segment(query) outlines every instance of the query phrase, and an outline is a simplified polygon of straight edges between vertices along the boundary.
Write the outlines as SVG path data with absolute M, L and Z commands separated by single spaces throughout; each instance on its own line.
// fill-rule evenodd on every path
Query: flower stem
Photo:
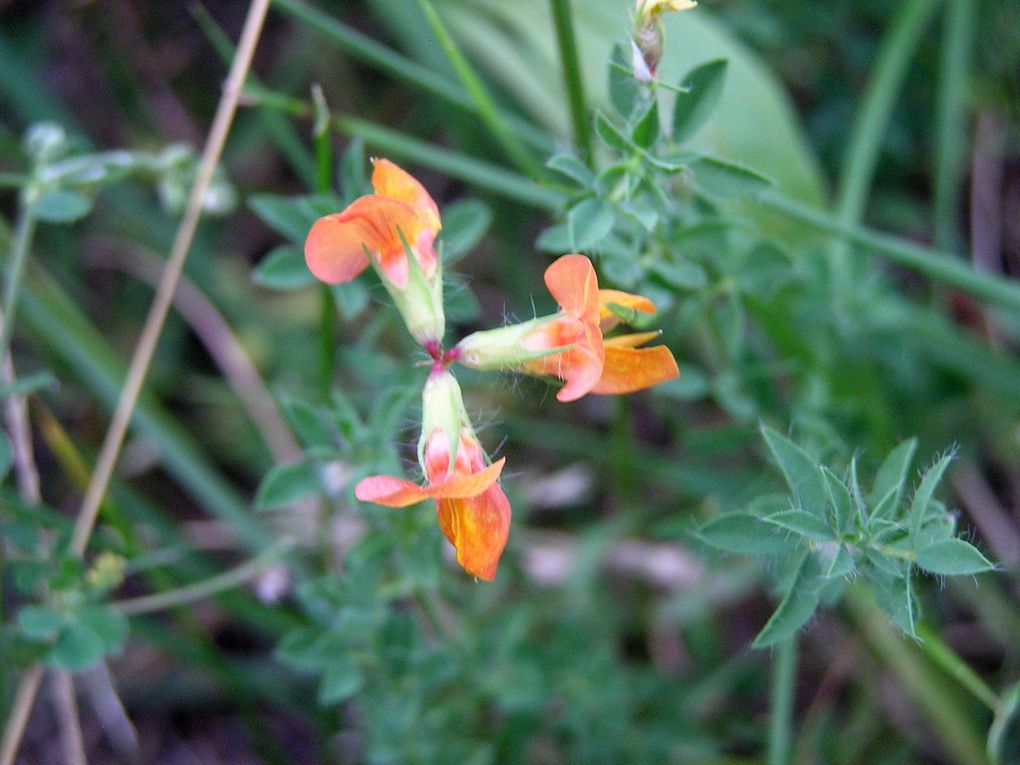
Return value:
M 572 120 L 576 144 L 583 161 L 590 166 L 592 161 L 592 147 L 591 128 L 588 113 L 574 27 L 570 0 L 550 0 Z
M 927 625 L 919 624 L 916 629 L 920 642 L 920 647 L 931 660 L 945 671 L 991 710 L 995 711 L 999 703 L 999 698 L 989 685 L 977 675 L 969 665 Z
M 798 661 L 798 644 L 797 635 L 795 635 L 780 643 L 773 659 L 770 694 L 770 714 L 768 740 L 768 765 L 786 765 L 790 762 L 793 736 L 792 729 L 792 718 Z
M 14 239 L 7 269 L 3 307 L 4 319 L 0 328 L 0 361 L 6 358 L 15 320 L 15 311 L 23 277 L 24 268 L 31 246 L 36 224 L 36 220 L 33 202 L 23 197 L 19 210 Z

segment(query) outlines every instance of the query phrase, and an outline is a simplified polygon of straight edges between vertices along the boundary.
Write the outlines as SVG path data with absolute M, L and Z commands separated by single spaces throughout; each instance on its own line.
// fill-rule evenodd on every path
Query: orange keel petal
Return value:
M 505 547 L 508 538 L 511 515 L 509 502 L 498 484 L 493 484 L 481 495 L 468 499 L 457 500 L 447 499 L 439 500 L 438 511 L 440 527 L 456 549 L 458 563 L 468 572 L 486 581 L 494 579 L 500 557 Z
M 605 361 L 602 377 L 590 392 L 598 394 L 624 394 L 647 388 L 679 376 L 679 370 L 671 352 L 666 346 L 661 345 L 648 348 L 631 348 L 615 346 L 605 346 Z

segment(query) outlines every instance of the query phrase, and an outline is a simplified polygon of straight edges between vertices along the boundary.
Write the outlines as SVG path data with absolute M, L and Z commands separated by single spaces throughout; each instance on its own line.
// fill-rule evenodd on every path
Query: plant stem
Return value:
M 842 222 L 831 215 L 774 191 L 759 196 L 759 201 L 765 206 L 816 229 L 881 255 L 898 264 L 918 272 L 931 279 L 945 283 L 980 299 L 1015 312 L 1020 310 L 1020 287 L 1006 280 L 977 271 L 956 255 L 920 246 L 892 236 L 871 231 L 863 227 Z
M 916 630 L 920 641 L 920 647 L 931 660 L 945 671 L 992 711 L 996 710 L 1000 699 L 989 685 L 976 674 L 970 666 L 927 625 L 918 625 Z
M 570 0 L 550 0 L 572 120 L 576 144 L 583 161 L 590 166 L 592 161 L 592 148 L 591 127 L 588 113 L 573 21 Z
M 232 569 L 197 583 L 161 593 L 118 601 L 110 605 L 124 615 L 134 615 L 153 612 L 187 604 L 240 585 L 260 574 L 295 545 L 295 540 L 289 537 L 281 540 L 254 558 Z
M 43 674 L 43 668 L 40 664 L 27 669 L 18 686 L 11 712 L 4 730 L 2 745 L 0 749 L 0 765 L 12 765 L 22 738 Z
M 66 670 L 55 670 L 51 675 L 52 688 L 54 704 L 59 726 L 60 739 L 64 753 L 64 765 L 87 765 L 87 761 L 79 718 L 73 676 Z
M 786 765 L 790 762 L 793 736 L 792 721 L 798 661 L 798 638 L 796 634 L 779 644 L 773 659 L 770 693 L 770 714 L 768 744 L 768 765 Z
M 31 246 L 36 224 L 33 200 L 26 198 L 27 194 L 23 193 L 18 215 L 10 258 L 8 262 L 3 307 L 4 318 L 0 330 L 0 363 L 7 358 L 8 348 L 14 325 L 16 308 L 24 272 L 24 268 Z
M 906 0 L 884 40 L 871 74 L 863 102 L 858 111 L 851 134 L 841 177 L 836 206 L 836 216 L 841 225 L 852 225 L 860 222 L 878 161 L 881 145 L 908 63 L 920 40 L 929 18 L 938 4 L 937 0 Z M 830 252 L 833 271 L 835 296 L 845 295 L 852 286 L 846 246 L 835 242 Z
M 935 120 L 934 217 L 934 240 L 937 247 L 944 249 L 956 249 L 960 244 L 958 225 L 960 193 L 960 173 L 965 152 L 966 92 L 969 58 L 973 36 L 974 0 L 953 0 L 946 4 L 941 46 L 941 70 L 938 109 Z
M 237 56 L 234 60 L 215 115 L 182 221 L 179 226 L 164 273 L 138 343 L 93 475 L 79 511 L 70 546 L 71 552 L 79 557 L 83 554 L 97 517 L 99 507 L 108 485 L 160 335 L 202 211 L 203 202 L 222 152 L 266 14 L 269 0 L 252 0 L 241 36 Z
M 505 121 L 484 85 L 459 47 L 430 0 L 417 0 L 447 57 L 469 95 L 479 116 L 508 156 L 520 170 L 533 178 L 540 178 L 543 174 L 542 168 Z

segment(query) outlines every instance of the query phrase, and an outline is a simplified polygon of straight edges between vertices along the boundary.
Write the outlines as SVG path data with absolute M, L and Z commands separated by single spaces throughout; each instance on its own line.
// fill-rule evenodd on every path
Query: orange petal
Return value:
M 316 278 L 327 283 L 336 284 L 352 280 L 370 264 L 363 246 L 363 236 L 358 225 L 343 219 L 342 214 L 338 213 L 319 218 L 313 225 L 306 238 L 304 249 L 306 262 L 309 269 Z
M 649 332 L 625 334 L 603 339 L 603 347 L 630 348 L 636 348 L 644 345 L 657 338 L 661 335 L 661 330 L 649 331 Z
M 382 158 L 373 158 L 372 184 L 376 194 L 403 202 L 417 210 L 425 226 L 439 232 L 441 225 L 437 205 L 424 187 L 412 176 L 390 160 Z
M 580 398 L 592 390 L 602 376 L 605 356 L 600 330 L 595 325 L 585 325 L 584 339 L 568 351 L 552 358 L 554 360 L 562 356 L 563 369 L 558 375 L 567 382 L 557 393 L 557 399 L 562 402 L 570 402 Z
M 428 495 L 436 498 L 449 499 L 464 499 L 478 496 L 488 489 L 498 478 L 502 470 L 506 458 L 504 457 L 480 471 L 467 474 L 453 474 L 453 477 L 434 482 L 424 490 Z
M 586 322 L 597 324 L 599 313 L 599 294 L 597 278 L 591 262 L 587 257 L 577 254 L 571 254 L 560 257 L 547 268 L 544 278 L 548 289 L 559 305 L 567 312 Z
M 393 507 L 404 507 L 422 501 L 429 496 L 423 488 L 411 482 L 391 476 L 371 476 L 360 481 L 355 488 L 355 494 L 358 500 Z
M 469 499 L 439 499 L 437 511 L 440 527 L 456 549 L 458 563 L 468 572 L 486 581 L 494 579 L 500 557 L 505 547 L 509 532 L 511 513 L 509 502 L 499 484 L 492 484 L 483 494 Z
M 661 345 L 648 348 L 631 348 L 611 346 L 605 348 L 605 362 L 602 377 L 590 392 L 600 394 L 624 394 L 647 388 L 679 376 L 679 370 L 672 354 L 666 346 Z

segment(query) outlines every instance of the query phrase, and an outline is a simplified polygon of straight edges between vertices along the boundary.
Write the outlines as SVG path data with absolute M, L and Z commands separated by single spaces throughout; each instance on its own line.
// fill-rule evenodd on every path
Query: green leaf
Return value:
M 820 518 L 824 518 L 827 495 L 823 479 L 814 460 L 800 447 L 774 430 L 762 425 L 761 432 L 790 489 L 795 496 L 801 509 L 811 513 Z
M 348 699 L 356 694 L 363 687 L 364 679 L 360 670 L 356 665 L 344 656 L 336 656 L 331 663 L 323 676 L 319 689 L 318 700 L 321 705 L 329 705 L 339 703 Z
M 545 229 L 539 235 L 535 244 L 536 248 L 543 252 L 557 254 L 561 254 L 569 252 L 571 248 L 570 243 L 570 235 L 566 224 L 558 224 Z
M 336 446 L 335 440 L 323 424 L 323 414 L 315 407 L 303 400 L 284 398 L 281 402 L 281 407 L 288 423 L 304 448 L 327 447 Z
M 84 217 L 92 210 L 92 202 L 88 197 L 79 192 L 66 189 L 58 189 L 44 193 L 39 197 L 33 206 L 34 216 L 41 221 L 52 223 L 71 223 Z
M 319 492 L 321 488 L 321 479 L 317 465 L 312 462 L 301 462 L 293 464 L 274 466 L 263 480 L 256 494 L 255 503 L 257 509 L 262 510 L 278 509 L 287 506 L 308 495 Z
M 808 559 L 806 554 L 802 559 L 779 605 L 766 624 L 753 641 L 752 645 L 757 648 L 767 647 L 790 637 L 811 618 L 818 604 L 817 593 L 806 583 L 806 566 Z
M 262 194 L 249 197 L 248 207 L 270 227 L 299 247 L 303 247 L 304 241 L 311 227 L 318 218 L 328 214 L 339 212 L 344 204 L 334 195 L 317 195 L 301 197 L 291 197 L 279 195 Z
M 629 117 L 634 108 L 639 92 L 637 83 L 633 74 L 630 57 L 621 44 L 617 43 L 613 47 L 610 60 L 608 76 L 609 92 L 610 101 L 619 114 L 625 118 Z
M 99 662 L 105 654 L 105 647 L 103 638 L 85 624 L 78 622 L 71 622 L 61 631 L 48 657 L 49 662 L 55 666 L 73 672 L 77 672 L 88 668 Z
M 56 636 L 64 624 L 65 620 L 63 615 L 50 607 L 29 605 L 19 609 L 17 616 L 17 626 L 24 636 L 31 640 L 48 640 Z
M 650 105 L 634 126 L 631 132 L 631 139 L 639 148 L 648 149 L 656 142 L 660 134 L 660 123 L 657 99 L 653 99 Z
M 346 283 L 330 285 L 329 289 L 333 294 L 337 309 L 341 317 L 346 321 L 350 321 L 358 317 L 369 305 L 371 297 L 368 289 L 362 279 L 355 279 Z
M 847 546 L 839 544 L 834 555 L 832 557 L 824 575 L 828 579 L 843 578 L 848 576 L 853 573 L 854 565 L 853 558 Z
M 833 527 L 839 535 L 846 533 L 850 528 L 853 515 L 853 501 L 849 490 L 844 482 L 827 467 L 823 465 L 821 471 L 825 481 L 829 505 L 832 510 Z
M 918 551 L 916 561 L 917 565 L 930 573 L 940 575 L 970 575 L 992 570 L 994 566 L 976 547 L 961 539 L 954 538 L 937 542 L 927 546 Z
M 105 655 L 119 651 L 127 637 L 129 632 L 129 626 L 127 618 L 119 612 L 108 606 L 97 605 L 83 607 L 73 616 L 77 621 L 92 631 L 101 639 Z
M 927 470 L 920 484 L 914 494 L 909 513 L 910 528 L 912 537 L 918 536 L 928 514 L 934 492 L 955 454 L 950 453 L 943 456 L 937 463 Z
M 762 520 L 793 532 L 807 538 L 819 541 L 833 541 L 836 535 L 826 522 L 814 514 L 799 510 L 792 509 L 767 516 Z
M 750 555 L 774 555 L 788 552 L 792 547 L 783 534 L 777 533 L 755 515 L 745 512 L 735 512 L 719 516 L 701 527 L 697 532 L 699 537 L 710 545 L 724 551 Z
M 348 204 L 361 196 L 372 193 L 373 189 L 365 171 L 366 165 L 365 147 L 364 140 L 360 137 L 352 139 L 341 159 L 339 169 L 340 186 L 344 200 Z
M 675 256 L 673 262 L 657 259 L 651 263 L 649 270 L 661 278 L 666 284 L 680 289 L 697 290 L 705 286 L 708 281 L 708 274 L 701 265 L 685 258 Z
M 772 186 L 773 181 L 753 170 L 744 166 L 708 156 L 703 156 L 690 165 L 699 189 L 711 196 L 724 198 L 737 197 L 752 197 Z
M 303 252 L 294 245 L 280 245 L 268 253 L 259 263 L 252 272 L 252 280 L 258 286 L 278 290 L 289 290 L 303 288 L 313 284 L 317 281 L 307 267 Z
M 918 444 L 916 437 L 902 442 L 889 453 L 878 470 L 869 499 L 872 508 L 876 508 L 892 492 L 892 496 L 888 498 L 886 506 L 883 512 L 884 518 L 895 514 L 899 504 L 904 484 Z
M 597 245 L 611 232 L 615 221 L 615 216 L 612 206 L 598 198 L 587 198 L 576 205 L 568 212 L 567 221 L 568 234 L 571 245 L 570 249 L 574 251 L 581 251 L 588 250 Z
M 718 103 L 722 94 L 727 64 L 727 60 L 713 60 L 690 70 L 680 83 L 687 93 L 678 93 L 674 109 L 672 132 L 673 140 L 678 143 L 686 141 L 694 135 L 711 115 Z
M 479 200 L 462 200 L 447 206 L 442 213 L 442 241 L 443 245 L 442 254 L 444 264 L 448 265 L 457 262 L 477 246 L 487 231 L 492 221 L 492 212 L 489 206 Z
M 602 113 L 597 112 L 595 122 L 595 129 L 600 138 L 608 147 L 624 153 L 629 153 L 633 148 L 629 140 L 623 132 L 617 127 Z
M 591 169 L 573 154 L 561 152 L 553 155 L 545 162 L 547 167 L 575 181 L 582 187 L 589 187 L 594 183 L 595 177 Z
M 917 603 L 914 597 L 912 579 L 909 571 L 903 576 L 896 579 L 890 584 L 886 595 L 891 616 L 895 622 L 906 635 L 916 638 Z

